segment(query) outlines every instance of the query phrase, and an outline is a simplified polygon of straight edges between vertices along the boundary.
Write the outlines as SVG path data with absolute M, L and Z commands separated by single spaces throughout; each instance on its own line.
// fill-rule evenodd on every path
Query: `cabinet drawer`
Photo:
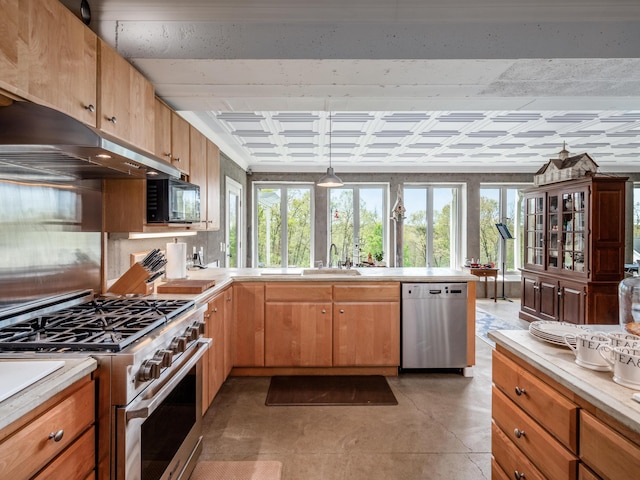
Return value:
M 580 415 L 580 458 L 597 474 L 604 478 L 612 480 L 620 480 L 638 478 L 640 470 L 640 446 L 630 441 L 582 409 Z
M 491 463 L 491 480 L 511 480 L 511 479 L 502 469 L 496 461 L 492 456 Z
M 583 464 L 581 464 L 583 463 L 579 464 L 578 475 L 578 480 L 601 480 L 600 478 Z
M 83 480 L 91 476 L 95 466 L 95 429 L 93 426 L 34 478 L 34 480 Z
M 400 301 L 400 284 L 396 282 L 351 283 L 347 282 L 348 283 L 334 285 L 333 298 L 336 303 L 340 301 L 345 302 L 352 301 L 367 302 Z
M 267 283 L 265 287 L 265 301 L 278 301 L 282 302 L 286 301 L 295 302 L 331 302 L 332 298 L 332 284 L 328 283 L 316 283 L 310 284 L 297 282 L 293 283 L 285 282 Z
M 95 401 L 95 387 L 94 382 L 89 382 L 73 394 L 66 398 L 36 419 L 19 430 L 0 444 L 0 464 L 1 468 L 0 477 L 10 479 L 29 478 L 66 448 L 85 430 L 94 423 Z M 56 443 L 49 435 L 63 430 L 63 437 Z
M 559 479 L 576 479 L 578 459 L 556 440 L 530 417 L 494 386 L 492 390 L 492 410 L 493 420 L 508 437 L 539 469 L 548 478 Z
M 572 452 L 577 453 L 577 431 L 578 409 L 576 405 L 544 382 L 501 354 L 493 350 L 493 381 L 496 387 L 506 394 L 512 401 L 540 423 L 549 432 Z
M 522 452 L 518 449 L 494 422 L 492 423 L 491 451 L 496 462 L 509 478 L 517 478 L 516 475 L 521 475 L 520 478 L 528 480 L 547 480 L 546 478 Z

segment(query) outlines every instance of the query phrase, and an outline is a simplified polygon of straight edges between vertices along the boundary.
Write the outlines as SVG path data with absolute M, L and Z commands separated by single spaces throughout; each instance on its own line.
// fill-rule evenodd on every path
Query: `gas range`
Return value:
M 0 329 L 0 351 L 28 351 L 51 352 L 80 351 L 119 352 L 151 332 L 177 318 L 183 313 L 194 307 L 194 302 L 187 300 L 172 300 L 96 297 L 90 301 L 49 313 L 36 314 L 30 318 Z

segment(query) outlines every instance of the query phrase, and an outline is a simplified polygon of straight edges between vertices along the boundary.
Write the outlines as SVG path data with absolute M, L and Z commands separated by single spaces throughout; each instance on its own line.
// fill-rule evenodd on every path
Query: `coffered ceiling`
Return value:
M 640 171 L 640 4 L 637 0 L 395 0 L 268 0 L 160 1 L 90 0 L 93 15 L 91 27 L 141 70 L 154 84 L 158 95 L 196 125 L 242 167 L 260 171 L 324 171 L 330 158 L 336 171 L 431 171 L 534 172 L 566 145 L 571 154 L 589 153 L 603 172 Z

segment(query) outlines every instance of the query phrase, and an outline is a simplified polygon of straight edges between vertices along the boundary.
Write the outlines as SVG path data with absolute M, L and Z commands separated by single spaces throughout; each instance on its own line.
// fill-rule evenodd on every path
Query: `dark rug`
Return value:
M 359 376 L 276 376 L 272 377 L 265 404 L 269 406 L 303 406 L 368 405 L 397 405 L 397 401 L 384 376 L 378 375 L 361 375 Z

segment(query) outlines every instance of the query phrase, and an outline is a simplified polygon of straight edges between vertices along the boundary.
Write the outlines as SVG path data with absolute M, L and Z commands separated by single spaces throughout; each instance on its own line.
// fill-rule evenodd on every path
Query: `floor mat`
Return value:
M 280 480 L 282 469 L 282 463 L 278 461 L 200 461 L 196 466 L 189 480 Z
M 519 321 L 520 320 L 510 321 L 496 317 L 480 309 L 476 309 L 476 335 L 489 344 L 494 346 L 494 342 L 486 336 L 489 330 L 520 330 L 524 329 Z
M 272 377 L 265 404 L 269 406 L 336 405 L 397 405 L 397 401 L 384 376 L 378 375 L 362 375 L 358 376 L 276 376 Z

